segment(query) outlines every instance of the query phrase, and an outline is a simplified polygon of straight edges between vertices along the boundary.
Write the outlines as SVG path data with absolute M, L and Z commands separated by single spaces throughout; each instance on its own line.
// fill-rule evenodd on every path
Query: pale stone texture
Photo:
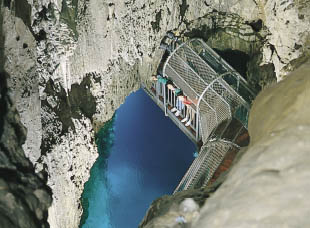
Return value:
M 61 144 L 58 145 L 53 148 L 54 151 L 66 151 L 66 153 L 50 153 L 45 157 L 43 162 L 47 165 L 48 172 L 50 176 L 48 184 L 51 188 L 54 195 L 54 202 L 49 210 L 49 223 L 51 227 L 58 227 L 60 223 L 64 227 L 72 227 L 72 221 L 79 221 L 81 214 L 81 210 L 76 210 L 79 206 L 79 199 L 83 190 L 83 184 L 88 180 L 90 168 L 97 158 L 97 151 L 92 142 L 94 135 L 91 124 L 89 119 L 83 118 L 79 120 L 74 120 L 75 131 L 68 132 L 68 135 L 63 136 Z
M 27 131 L 22 124 L 18 113 L 16 109 L 15 103 L 10 90 L 7 86 L 7 80 L 9 75 L 3 71 L 3 65 L 0 66 L 0 227 L 11 228 L 48 228 L 47 215 L 48 208 L 51 204 L 51 192 L 46 183 L 46 179 L 41 175 L 35 174 L 33 165 L 25 155 L 22 146 L 26 138 Z M 4 64 L 2 57 L 2 50 L 0 50 L 0 64 Z M 3 28 L 0 28 L 1 33 Z
M 40 114 L 40 104 L 38 90 L 38 76 L 35 71 L 36 63 L 36 48 L 35 41 L 31 33 L 21 19 L 14 16 L 6 7 L 3 10 L 3 31 L 6 35 L 4 41 L 4 49 L 6 60 L 4 67 L 7 72 L 11 75 L 10 79 L 8 80 L 9 86 L 14 91 L 13 95 L 16 102 L 17 109 L 21 115 L 21 121 L 27 128 L 28 133 L 26 143 L 23 145 L 27 158 L 28 156 L 33 163 L 40 157 L 40 147 L 42 135 L 42 130 Z
M 291 0 L 285 1 L 275 1 L 277 0 L 268 1 L 260 0 L 261 18 L 264 22 L 269 32 L 263 53 L 265 57 L 265 62 L 271 62 L 275 65 L 275 70 L 278 80 L 280 80 L 288 73 L 301 64 L 296 64 L 295 60 L 305 56 L 309 56 L 310 46 L 310 2 L 306 0 L 304 1 L 295 1 Z
M 3 7 L 3 3 L 1 0 L 0 11 L 0 227 L 11 228 L 45 228 L 49 227 L 47 220 L 47 210 L 51 203 L 51 193 L 50 189 L 46 184 L 46 178 L 41 174 L 35 174 L 33 165 L 25 155 L 22 146 L 26 139 L 27 130 L 23 125 L 21 121 L 20 116 L 16 108 L 16 104 L 14 94 L 11 89 L 13 87 L 22 86 L 24 90 L 19 91 L 22 93 L 31 93 L 33 86 L 21 77 L 26 74 L 25 70 L 31 70 L 33 68 L 34 62 L 30 60 L 24 62 L 25 56 L 33 56 L 34 54 L 32 37 L 27 32 L 24 37 L 17 38 L 17 35 L 23 36 L 24 25 L 22 21 L 18 18 L 13 17 L 8 9 Z M 32 99 L 25 99 L 25 103 L 19 102 L 20 108 L 25 108 Z M 34 144 L 28 143 L 29 148 L 31 151 Z M 23 42 L 28 43 L 28 46 L 23 45 Z M 28 123 L 29 119 L 22 121 Z M 29 46 L 33 49 L 27 50 Z M 17 61 L 18 66 L 14 65 Z M 32 81 L 31 77 L 28 81 Z
M 8 62 L 5 66 L 6 70 L 12 74 L 9 84 L 15 87 L 13 92 L 22 121 L 28 130 L 28 134 L 24 148 L 26 154 L 35 165 L 38 171 L 43 170 L 49 174 L 48 183 L 52 186 L 54 202 L 49 214 L 49 220 L 53 227 L 77 227 L 82 210 L 79 206 L 79 198 L 85 182 L 89 176 L 89 170 L 96 158 L 96 146 L 93 139 L 95 132 L 105 121 L 109 120 L 128 94 L 139 88 L 141 82 L 149 84 L 149 77 L 155 73 L 162 53 L 158 48 L 161 40 L 168 30 L 178 30 L 185 39 L 195 29 L 212 35 L 208 43 L 222 49 L 229 48 L 250 54 L 254 49 L 256 53 L 262 50 L 264 58 L 253 56 L 251 72 L 259 72 L 263 69 L 254 65 L 270 63 L 274 65 L 278 80 L 300 62 L 301 56 L 306 55 L 309 42 L 309 4 L 305 1 L 300 1 L 288 10 L 281 4 L 276 5 L 277 15 L 286 15 L 275 17 L 271 0 L 266 3 L 259 1 L 203 1 L 199 0 L 187 1 L 162 0 L 158 1 L 125 1 L 118 0 L 106 2 L 98 1 L 80 1 L 62 0 L 29 1 L 31 9 L 30 19 L 15 17 L 5 12 L 5 31 L 9 34 L 5 44 Z M 251 23 L 261 18 L 266 27 L 257 32 L 252 30 Z M 221 31 L 212 34 L 214 17 Z M 286 25 L 283 18 L 291 18 L 292 22 Z M 90 104 L 88 111 L 83 108 L 84 104 Z M 23 48 L 23 41 L 27 42 L 28 48 Z M 277 37 L 287 36 L 279 42 Z M 72 90 L 77 87 L 81 94 Z M 63 218 L 63 213 L 71 215 Z M 15 40 L 18 34 L 21 40 Z M 69 192 L 72 198 L 68 197 Z

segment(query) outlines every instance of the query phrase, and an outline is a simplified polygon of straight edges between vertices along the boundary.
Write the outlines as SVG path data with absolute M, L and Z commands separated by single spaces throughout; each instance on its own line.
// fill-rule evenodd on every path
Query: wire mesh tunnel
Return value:
M 256 95 L 255 91 L 251 89 L 245 79 L 201 39 L 192 39 L 185 43 L 180 43 L 172 40 L 171 45 L 165 45 L 170 48 L 166 53 L 163 61 L 160 65 L 160 71 L 163 75 L 165 79 L 183 91 L 184 95 L 189 97 L 192 102 L 191 106 L 185 106 L 178 115 L 173 114 L 172 108 L 177 106 L 177 96 L 173 91 L 169 89 L 166 83 L 162 83 L 158 78 L 152 85 L 151 90 L 144 88 L 151 97 L 165 112 L 189 138 L 198 144 L 202 141 L 203 145 L 198 155 L 176 188 L 175 192 L 208 185 L 217 177 L 221 171 L 227 169 L 227 164 L 231 164 L 232 159 L 242 146 L 246 146 L 249 142 L 249 137 L 247 129 L 248 117 L 251 104 Z M 182 118 L 188 119 L 186 114 L 189 109 L 191 112 L 190 125 L 184 125 Z
M 185 43 L 183 43 L 174 50 L 169 57 L 166 62 L 163 69 L 164 75 L 168 77 L 193 100 L 197 99 L 197 112 L 199 128 L 196 132 L 197 141 L 201 135 L 203 143 L 207 141 L 211 133 L 221 122 L 234 117 L 240 120 L 246 127 L 251 101 L 255 98 L 255 93 L 250 88 L 247 83 L 238 72 L 237 72 L 222 58 L 200 39 L 193 39 Z
M 206 186 L 221 163 L 228 152 L 237 150 L 239 149 L 238 145 L 228 141 L 222 140 L 217 140 L 209 142 L 202 147 L 200 152 L 198 156 L 194 161 L 181 181 L 175 190 L 174 193 L 191 188 Z

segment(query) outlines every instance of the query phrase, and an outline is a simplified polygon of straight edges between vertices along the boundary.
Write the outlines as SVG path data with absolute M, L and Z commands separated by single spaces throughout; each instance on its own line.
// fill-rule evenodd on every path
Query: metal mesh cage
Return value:
M 184 95 L 188 96 L 192 103 L 186 103 L 183 108 L 179 108 L 181 100 L 175 86 L 169 87 L 170 81 L 163 82 L 160 80 L 153 84 L 149 93 L 152 98 L 178 126 L 188 136 L 199 145 L 202 138 L 203 145 L 198 156 L 194 161 L 186 173 L 177 187 L 174 193 L 191 188 L 201 187 L 213 182 L 223 171 L 227 170 L 227 164 L 229 165 L 238 151 L 240 146 L 244 146 L 248 145 L 249 141 L 247 126 L 249 111 L 252 100 L 254 100 L 256 93 L 252 91 L 245 80 L 227 63 L 213 50 L 200 39 L 193 39 L 181 44 L 167 57 L 167 54 L 161 64 L 159 72 L 173 81 L 173 83 L 183 91 Z M 179 110 L 174 114 L 173 108 L 177 108 Z M 182 120 L 186 120 L 191 120 L 186 123 Z M 171 50 L 175 47 L 171 46 Z
M 226 155 L 226 153 L 232 149 L 236 149 L 238 146 L 231 142 L 226 141 L 222 140 L 218 140 L 216 141 L 212 141 L 207 143 L 202 147 L 198 156 L 194 161 L 175 190 L 174 193 L 191 188 L 195 188 L 195 186 L 204 186 L 208 183 Z
M 238 73 L 204 42 L 199 39 L 193 39 L 182 44 L 171 53 L 164 66 L 164 75 L 170 78 L 178 87 L 182 89 L 184 93 L 192 99 L 198 99 L 197 107 L 200 132 L 203 142 L 206 142 L 211 133 L 217 125 L 224 121 L 233 117 L 238 118 L 247 127 L 247 117 L 251 101 L 254 99 L 255 93 L 251 91 L 246 81 Z M 246 117 L 243 116 L 245 113 Z

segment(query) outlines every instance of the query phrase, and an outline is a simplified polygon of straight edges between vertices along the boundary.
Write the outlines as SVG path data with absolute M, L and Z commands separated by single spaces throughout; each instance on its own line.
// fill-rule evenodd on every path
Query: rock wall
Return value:
M 43 173 L 35 174 L 33 165 L 25 156 L 22 146 L 25 142 L 27 131 L 21 122 L 20 117 L 16 109 L 14 97 L 7 80 L 11 77 L 4 69 L 5 66 L 10 64 L 10 61 L 14 61 L 14 57 L 5 55 L 4 50 L 4 44 L 5 40 L 3 23 L 8 23 L 4 21 L 6 12 L 3 11 L 3 8 L 0 8 L 0 96 L 0 227 L 13 228 L 18 228 L 49 227 L 47 221 L 47 216 L 48 208 L 51 203 L 51 190 L 46 184 L 46 177 Z
M 11 92 L 7 85 L 7 79 L 8 75 L 0 68 L 0 157 L 0 226 L 8 228 L 19 228 L 49 227 L 47 221 L 47 216 L 48 208 L 51 204 L 51 190 L 46 184 L 46 177 L 41 173 L 37 175 L 34 172 L 34 168 L 31 162 L 25 156 L 21 145 L 25 142 L 27 132 L 24 126 L 21 124 L 19 115 L 16 109 Z M 1 59 L 0 64 L 4 63 Z
M 256 32 L 261 39 L 262 37 L 263 46 L 260 51 L 263 56 L 263 60 L 258 64 L 267 66 L 270 62 L 274 67 L 276 76 L 278 81 L 282 80 L 287 74 L 297 67 L 309 57 L 309 50 L 310 46 L 309 42 L 310 4 L 308 0 L 299 1 L 287 0 L 289 1 L 261 0 L 240 1 L 236 0 L 230 1 L 215 1 L 209 0 L 204 2 L 198 1 L 193 1 L 189 2 L 183 1 L 186 8 L 183 19 L 184 24 L 180 28 L 188 27 L 193 21 L 198 20 L 199 23 L 206 13 L 214 12 L 218 12 L 226 17 L 226 14 L 238 16 Z M 230 30 L 231 27 L 238 27 L 237 23 L 226 21 L 225 29 Z M 252 33 L 250 29 L 246 30 L 243 29 L 238 33 L 244 35 Z
M 194 36 L 199 36 L 224 53 L 240 51 L 247 58 L 245 75 L 255 86 L 262 87 L 274 80 L 274 70 L 277 79 L 281 80 L 284 76 L 307 58 L 309 45 L 309 5 L 307 0 L 297 2 L 286 1 L 281 4 L 274 0 L 270 1 L 199 1 L 174 0 L 158 1 L 131 0 L 125 1 L 117 0 L 106 2 L 94 0 L 41 0 L 26 1 L 6 0 L 1 2 L 1 11 L 4 18 L 2 23 L 5 36 L 4 43 L 5 70 L 12 76 L 7 82 L 12 89 L 17 108 L 21 116 L 21 120 L 29 132 L 23 146 L 26 155 L 36 167 L 37 172 L 42 171 L 48 174 L 48 183 L 53 192 L 53 204 L 49 212 L 49 222 L 52 227 L 77 227 L 82 210 L 79 199 L 85 182 L 89 176 L 89 170 L 97 156 L 94 134 L 113 114 L 129 93 L 139 88 L 140 82 L 148 82 L 149 76 L 155 73 L 161 54 L 157 47 L 167 30 L 178 30 L 184 39 Z
M 310 10 L 309 12 L 310 3 L 308 0 L 298 1 L 271 1 L 261 0 L 256 2 L 260 9 L 259 16 L 268 30 L 266 37 L 266 41 L 263 49 L 264 63 L 273 63 L 278 81 L 282 80 L 286 75 L 305 61 L 309 57 L 310 43 L 310 35 L 309 31 L 310 19 Z

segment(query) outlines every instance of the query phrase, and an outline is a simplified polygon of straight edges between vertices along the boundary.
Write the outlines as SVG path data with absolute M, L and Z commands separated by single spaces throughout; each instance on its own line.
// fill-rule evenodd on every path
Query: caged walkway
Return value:
M 200 152 L 194 161 L 176 189 L 175 192 L 197 187 L 205 186 L 208 184 L 227 155 L 238 151 L 240 146 L 245 146 L 248 142 L 247 125 L 249 112 L 251 104 L 257 94 L 248 84 L 245 79 L 201 39 L 192 39 L 186 42 L 182 43 L 170 34 L 171 40 L 169 44 L 163 43 L 160 47 L 164 47 L 167 58 L 164 58 L 162 71 L 162 75 L 168 79 L 176 87 L 181 89 L 184 95 L 188 97 L 192 102 L 192 104 L 183 108 L 179 117 L 177 117 L 170 111 L 175 105 L 177 99 L 174 92 L 167 88 L 167 85 L 160 82 L 153 82 L 148 86 L 143 85 L 144 89 L 149 95 L 192 141 L 202 146 Z M 192 120 L 189 126 L 185 126 L 180 120 L 184 118 L 188 110 L 186 109 L 192 109 Z

